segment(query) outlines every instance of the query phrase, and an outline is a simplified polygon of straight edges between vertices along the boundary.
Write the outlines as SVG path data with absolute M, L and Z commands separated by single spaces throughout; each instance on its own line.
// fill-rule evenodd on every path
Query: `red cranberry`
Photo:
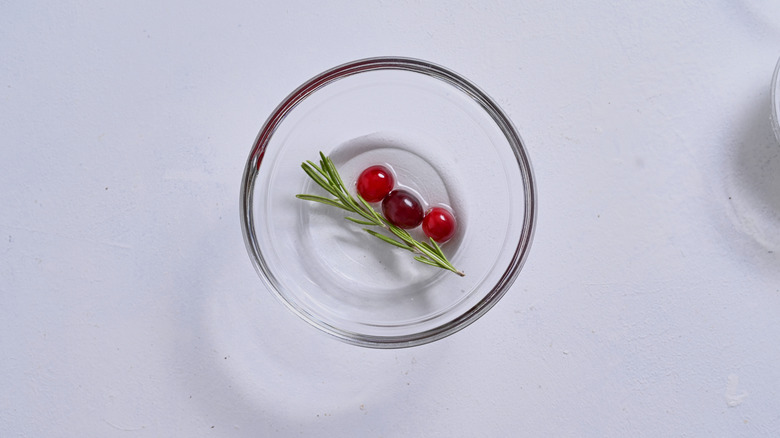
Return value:
M 394 188 L 394 177 L 391 171 L 385 167 L 380 165 L 377 165 L 366 168 L 360 175 L 357 180 L 357 191 L 367 202 L 379 202 Z
M 456 220 L 450 211 L 441 207 L 434 207 L 426 214 L 422 222 L 422 228 L 424 233 L 438 243 L 443 243 L 453 237 L 457 228 Z
M 415 195 L 408 191 L 402 189 L 398 189 L 390 192 L 384 199 L 382 203 L 382 210 L 385 217 L 392 224 L 404 229 L 411 229 L 417 227 L 423 221 L 423 210 L 420 202 Z

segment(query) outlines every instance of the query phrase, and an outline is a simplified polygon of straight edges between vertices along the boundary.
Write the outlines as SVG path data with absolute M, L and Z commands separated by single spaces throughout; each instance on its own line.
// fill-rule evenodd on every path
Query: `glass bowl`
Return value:
M 469 325 L 495 305 L 515 281 L 527 256 L 535 226 L 536 204 L 535 184 L 526 148 L 510 120 L 492 99 L 465 78 L 441 66 L 417 59 L 391 57 L 357 60 L 326 71 L 310 79 L 284 99 L 265 122 L 253 145 L 244 171 L 241 189 L 241 224 L 249 256 L 264 283 L 282 303 L 307 322 L 342 341 L 366 347 L 395 348 L 418 345 L 441 339 Z M 456 235 L 441 248 L 455 267 L 466 273 L 464 277 L 414 261 L 412 253 L 383 242 L 344 219 L 344 210 L 295 198 L 296 194 L 328 195 L 301 170 L 302 161 L 319 162 L 319 151 L 331 158 L 351 191 L 361 170 L 376 163 L 390 165 L 399 184 L 417 192 L 426 207 L 443 204 L 451 208 L 459 222 Z M 425 238 L 419 229 L 409 231 L 419 239 Z
M 774 72 L 772 80 L 771 89 L 772 113 L 772 123 L 774 132 L 779 144 L 780 142 L 780 59 L 779 59 Z

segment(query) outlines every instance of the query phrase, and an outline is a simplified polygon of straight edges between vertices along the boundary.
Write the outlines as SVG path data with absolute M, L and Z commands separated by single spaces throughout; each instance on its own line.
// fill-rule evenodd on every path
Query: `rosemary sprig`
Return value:
M 348 191 L 332 161 L 320 151 L 320 161 L 318 165 L 311 161 L 303 162 L 301 166 L 304 171 L 310 178 L 327 192 L 333 196 L 333 198 L 307 194 L 297 194 L 297 198 L 308 201 L 316 202 L 343 209 L 359 217 L 345 216 L 346 219 L 359 225 L 382 227 L 396 237 L 391 237 L 368 228 L 362 228 L 369 234 L 389 244 L 409 251 L 415 254 L 414 259 L 425 264 L 448 270 L 460 276 L 466 275 L 454 267 L 449 261 L 438 244 L 432 239 L 428 242 L 419 242 L 405 230 L 393 225 L 358 194 L 356 200 Z

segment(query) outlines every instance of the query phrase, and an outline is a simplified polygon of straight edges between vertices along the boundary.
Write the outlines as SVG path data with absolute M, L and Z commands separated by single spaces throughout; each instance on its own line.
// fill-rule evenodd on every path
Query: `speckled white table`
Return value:
M 0 386 L 0 437 L 331 436 L 392 437 L 513 436 L 600 437 L 653 436 L 779 436 L 780 427 L 780 151 L 769 126 L 769 82 L 780 52 L 780 6 L 757 0 L 698 2 L 554 2 L 536 0 L 467 2 L 370 1 L 364 2 L 0 2 Z M 340 344 L 298 320 L 264 290 L 245 253 L 238 222 L 238 192 L 242 168 L 252 142 L 267 114 L 295 86 L 322 70 L 352 59 L 382 55 L 420 57 L 449 67 L 477 83 L 504 107 L 527 142 L 538 182 L 540 204 L 537 232 L 529 260 L 510 293 L 480 321 L 444 341 L 409 350 L 377 351 Z

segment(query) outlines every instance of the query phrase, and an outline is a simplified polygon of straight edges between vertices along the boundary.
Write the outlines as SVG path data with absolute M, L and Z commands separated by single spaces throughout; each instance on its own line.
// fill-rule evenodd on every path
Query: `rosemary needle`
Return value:
M 318 165 L 311 161 L 303 162 L 301 166 L 305 173 L 316 183 L 334 198 L 305 194 L 297 194 L 297 198 L 307 201 L 316 202 L 345 210 L 358 217 L 348 216 L 344 218 L 359 225 L 381 227 L 390 232 L 394 237 L 388 236 L 368 228 L 363 228 L 367 233 L 389 244 L 409 251 L 415 254 L 414 259 L 425 264 L 448 270 L 460 276 L 466 275 L 454 267 L 449 261 L 438 244 L 432 238 L 427 242 L 418 241 L 405 230 L 393 225 L 358 194 L 356 200 L 349 192 L 331 159 L 320 152 L 320 160 Z

